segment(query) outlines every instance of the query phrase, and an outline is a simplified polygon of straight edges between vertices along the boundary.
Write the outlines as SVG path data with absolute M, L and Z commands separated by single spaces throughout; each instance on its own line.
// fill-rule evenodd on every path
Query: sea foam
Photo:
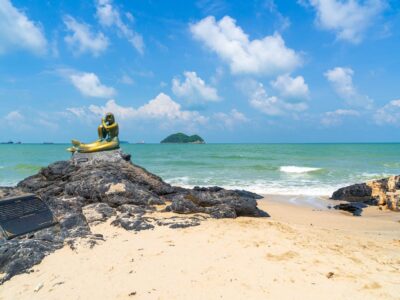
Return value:
M 288 173 L 296 173 L 298 174 L 303 173 L 314 172 L 322 169 L 320 168 L 307 167 L 291 166 L 281 166 L 280 169 L 281 172 Z

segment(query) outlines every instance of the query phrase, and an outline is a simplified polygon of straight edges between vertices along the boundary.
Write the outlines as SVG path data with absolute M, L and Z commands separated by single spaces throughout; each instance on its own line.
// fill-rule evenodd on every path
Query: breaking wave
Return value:
M 306 173 L 318 171 L 323 169 L 319 168 L 307 167 L 291 166 L 281 166 L 279 170 L 282 172 L 287 173 L 295 173 L 297 174 Z

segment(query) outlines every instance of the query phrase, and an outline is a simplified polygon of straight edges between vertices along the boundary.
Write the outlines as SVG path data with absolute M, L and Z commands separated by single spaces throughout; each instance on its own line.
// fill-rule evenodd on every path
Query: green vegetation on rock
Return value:
M 202 144 L 206 142 L 200 137 L 201 136 L 195 135 L 189 136 L 183 133 L 175 133 L 177 134 L 172 134 L 168 136 L 168 137 L 161 141 L 161 143 L 191 143 Z

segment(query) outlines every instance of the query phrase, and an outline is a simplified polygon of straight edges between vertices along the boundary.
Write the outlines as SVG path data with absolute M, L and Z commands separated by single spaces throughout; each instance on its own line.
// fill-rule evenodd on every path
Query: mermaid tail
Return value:
M 93 143 L 89 146 L 90 145 L 84 145 L 84 147 L 81 146 L 78 150 L 78 152 L 85 153 L 90 153 L 94 152 L 110 150 L 117 149 L 119 148 L 119 142 L 118 140 L 114 140 L 108 141 L 105 140 L 97 143 Z
M 73 147 L 70 147 L 66 149 L 68 151 L 73 153 L 77 151 L 77 148 Z
M 90 153 L 94 152 L 110 150 L 117 149 L 119 148 L 119 142 L 118 138 L 115 138 L 110 141 L 104 140 L 99 140 L 95 142 L 87 144 L 80 143 L 79 146 L 74 146 L 67 149 L 67 150 L 71 152 Z
M 71 143 L 75 146 L 79 147 L 81 143 L 80 141 L 74 139 L 70 141 L 72 142 Z

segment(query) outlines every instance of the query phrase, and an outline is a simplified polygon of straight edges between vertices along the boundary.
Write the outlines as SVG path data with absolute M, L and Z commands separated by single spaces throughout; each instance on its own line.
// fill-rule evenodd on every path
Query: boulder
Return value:
M 92 224 L 97 224 L 101 222 L 103 222 L 112 216 L 115 215 L 115 209 L 111 208 L 108 204 L 104 203 L 94 203 L 84 206 L 82 209 L 83 215 L 85 216 L 87 223 Z
M 356 184 L 341 188 L 333 193 L 331 199 L 336 200 L 340 200 L 359 203 L 359 202 L 370 205 L 378 205 L 394 211 L 400 211 L 400 175 L 398 176 L 391 176 L 387 178 L 369 181 L 364 183 Z
M 370 201 L 372 198 L 372 190 L 370 186 L 369 187 L 366 183 L 362 183 L 360 184 L 356 184 L 345 187 L 339 189 L 333 193 L 331 199 L 336 200 L 342 200 L 350 202 L 359 202 Z
M 0 187 L 0 198 L 27 193 L 35 193 L 47 204 L 59 222 L 56 226 L 39 231 L 7 241 L 0 241 L 0 273 L 5 274 L 0 280 L 0 284 L 16 274 L 27 271 L 34 265 L 40 262 L 45 256 L 67 244 L 73 247 L 76 238 L 87 238 L 90 244 L 96 244 L 101 237 L 92 233 L 89 225 L 97 224 L 113 217 L 111 224 L 130 230 L 137 231 L 151 229 L 157 226 L 168 226 L 172 228 L 182 228 L 190 226 L 198 226 L 204 218 L 234 218 L 240 216 L 263 217 L 268 215 L 257 208 L 257 200 L 261 197 L 251 192 L 227 190 L 219 187 L 186 189 L 165 183 L 161 178 L 130 162 L 130 156 L 119 150 L 94 153 L 74 153 L 69 161 L 56 161 L 35 174 L 19 182 L 16 187 Z M 163 210 L 185 215 L 186 219 L 171 219 L 164 221 L 149 218 L 146 214 L 156 210 L 156 205 L 165 205 Z M 186 214 L 202 213 L 202 216 L 186 216 Z
M 363 208 L 365 208 L 368 206 L 364 203 L 358 202 L 351 202 L 349 203 L 342 203 L 334 206 L 334 209 L 343 210 L 349 212 L 353 214 L 353 216 L 361 216 L 361 215 Z

